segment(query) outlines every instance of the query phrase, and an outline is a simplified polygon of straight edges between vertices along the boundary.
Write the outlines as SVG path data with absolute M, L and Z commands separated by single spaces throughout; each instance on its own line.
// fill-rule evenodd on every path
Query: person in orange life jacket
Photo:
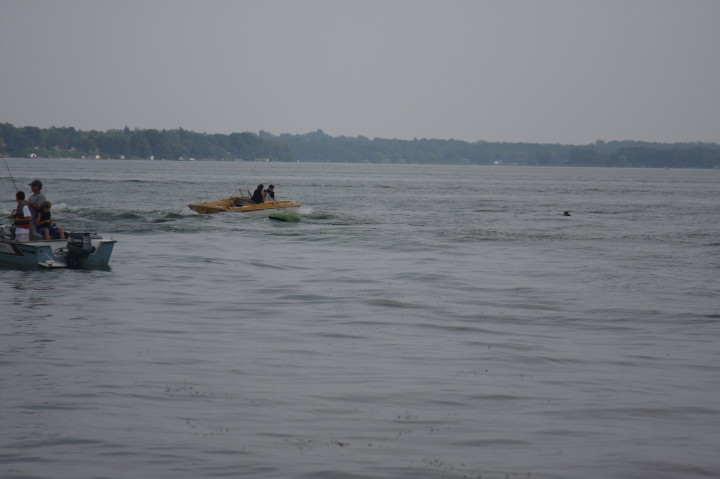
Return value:
M 17 207 L 13 218 L 15 226 L 15 240 L 25 242 L 30 240 L 30 227 L 32 219 L 32 212 L 25 199 L 25 193 L 19 190 L 16 194 Z
M 42 235 L 45 240 L 50 240 L 52 238 L 65 240 L 64 230 L 58 227 L 52 219 L 50 210 L 51 206 L 51 202 L 45 201 L 40 205 L 40 209 L 37 214 L 35 220 L 37 234 Z

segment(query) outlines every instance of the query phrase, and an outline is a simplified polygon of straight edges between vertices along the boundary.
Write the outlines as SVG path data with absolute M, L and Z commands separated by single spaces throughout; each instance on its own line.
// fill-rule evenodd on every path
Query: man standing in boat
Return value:
M 47 201 L 43 193 L 41 192 L 43 184 L 40 180 L 36 179 L 29 184 L 33 193 L 27 200 L 27 204 L 31 210 L 30 235 L 30 239 L 35 239 L 41 236 L 37 234 L 35 222 L 35 218 L 37 214 L 41 209 L 41 204 Z

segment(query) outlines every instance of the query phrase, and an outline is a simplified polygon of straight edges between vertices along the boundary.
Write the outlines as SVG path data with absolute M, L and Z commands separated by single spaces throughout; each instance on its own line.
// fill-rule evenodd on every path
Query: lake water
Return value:
M 21 190 L 35 177 L 42 179 L 57 222 L 67 230 L 92 230 L 118 240 L 109 270 L 0 271 L 0 477 L 7 478 L 416 478 L 718 478 L 720 469 L 720 170 L 688 170 L 128 161 L 37 160 L 8 159 L 9 169 Z M 197 215 L 186 204 L 217 199 L 261 183 L 275 183 L 279 198 L 301 201 L 302 222 L 288 223 L 233 214 Z M 0 177 L 0 214 L 11 212 L 15 189 L 7 170 Z

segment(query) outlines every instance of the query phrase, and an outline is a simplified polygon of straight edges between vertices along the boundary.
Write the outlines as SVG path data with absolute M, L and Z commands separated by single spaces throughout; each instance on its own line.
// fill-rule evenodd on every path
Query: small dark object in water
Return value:
M 287 213 L 273 213 L 269 215 L 270 220 L 271 219 L 292 222 L 296 222 L 300 221 L 300 217 L 301 216 Z

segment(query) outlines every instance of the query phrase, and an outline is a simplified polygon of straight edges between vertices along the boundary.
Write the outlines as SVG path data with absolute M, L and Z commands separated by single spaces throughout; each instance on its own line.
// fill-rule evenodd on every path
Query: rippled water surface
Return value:
M 90 271 L 20 271 L 0 268 L 0 478 L 207 478 L 211 477 L 296 478 L 715 478 L 720 476 L 720 172 L 713 170 L 656 170 L 203 162 L 38 160 L 9 159 L 8 166 L 21 190 L 36 176 L 42 179 L 56 219 L 67 230 L 94 230 L 118 240 L 109 269 Z M 280 197 L 302 202 L 302 221 L 292 224 L 234 214 L 196 215 L 186 203 L 222 198 L 261 182 L 275 184 Z M 15 189 L 8 173 L 0 174 L 0 214 L 9 214 Z

